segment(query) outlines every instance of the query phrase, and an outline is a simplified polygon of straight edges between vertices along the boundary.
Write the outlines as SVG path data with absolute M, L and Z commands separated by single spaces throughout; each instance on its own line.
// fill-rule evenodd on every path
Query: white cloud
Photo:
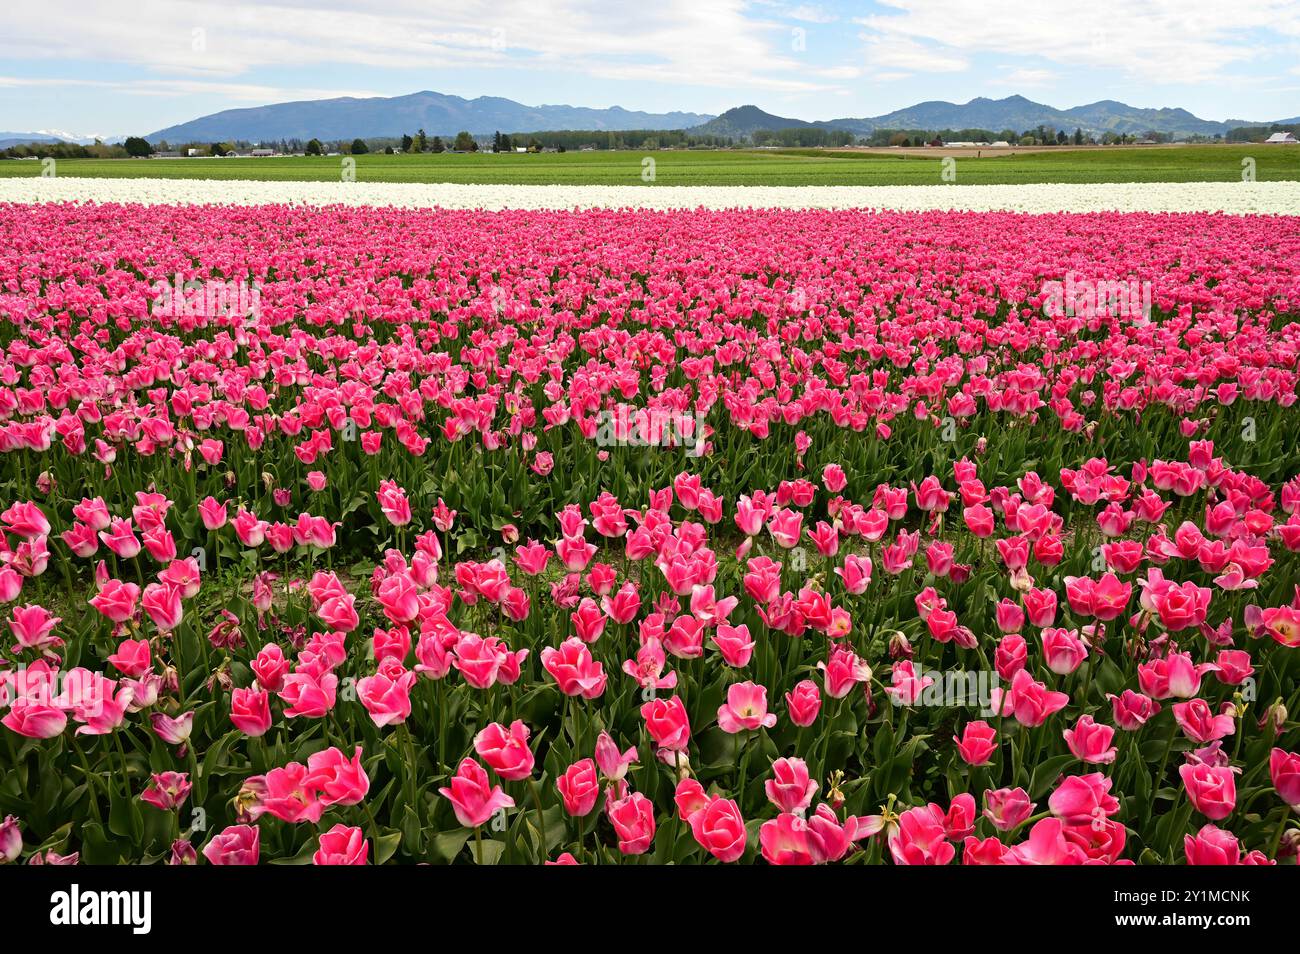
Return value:
M 875 35 L 863 34 L 864 43 L 863 62 L 876 75 L 896 73 L 903 70 L 907 73 L 953 73 L 969 69 L 969 62 L 965 57 L 954 52 L 918 42 L 914 39 L 899 34 L 887 35 Z
M 788 10 L 785 14 L 788 18 L 816 24 L 825 24 L 834 22 L 839 18 L 834 14 L 817 5 L 803 4 Z
M 1068 66 L 1116 69 L 1134 78 L 1157 83 L 1202 83 L 1220 80 L 1226 69 L 1258 59 L 1267 45 L 1260 37 L 1267 35 L 1300 35 L 1300 0 L 1261 0 L 1248 4 L 1226 4 L 1218 0 L 1097 0 L 1083 5 L 1071 0 L 1040 0 L 1031 6 L 988 0 L 964 0 L 959 5 L 942 0 L 887 0 L 887 11 L 854 20 L 868 29 L 868 47 L 901 42 L 934 44 L 944 55 L 958 57 L 987 53 L 1038 57 Z
M 992 81 L 999 85 L 1020 88 L 1049 86 L 1057 80 L 1057 74 L 1049 70 L 1043 69 L 1003 67 L 1005 74 Z
M 807 61 L 792 44 L 790 26 L 756 17 L 746 0 L 662 0 L 650 6 L 638 0 L 321 0 L 277 0 L 272 4 L 210 0 L 139 0 L 126 18 L 116 0 L 52 0 L 39 4 L 18 4 L 6 12 L 0 55 L 10 61 L 35 59 L 123 63 L 162 76 L 181 75 L 230 80 L 260 68 L 319 68 L 324 61 L 342 66 L 400 69 L 494 68 L 579 71 L 596 78 L 787 92 L 814 92 L 833 88 L 806 75 Z M 803 12 L 815 17 L 817 7 L 807 6 Z
M 282 87 L 214 81 L 164 79 L 151 79 L 124 81 L 97 80 L 76 78 L 27 78 L 11 76 L 0 76 L 0 88 L 82 88 L 107 90 L 122 94 L 166 98 L 202 94 L 219 95 L 233 100 L 260 103 L 273 99 L 278 100 L 320 99 L 342 97 L 371 97 L 385 95 L 372 91 Z
M 849 80 L 856 79 L 862 76 L 865 71 L 860 67 L 849 65 L 820 68 L 813 71 L 818 75 L 823 76 L 829 79 L 842 80 Z

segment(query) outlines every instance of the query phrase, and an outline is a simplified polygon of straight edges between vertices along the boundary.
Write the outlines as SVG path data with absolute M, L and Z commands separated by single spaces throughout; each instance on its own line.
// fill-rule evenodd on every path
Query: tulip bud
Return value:
M 660 753 L 661 760 L 669 762 L 674 766 L 677 780 L 679 782 L 692 776 L 689 756 L 687 752 L 669 752 L 665 750 Z
M 1106 638 L 1106 628 L 1105 624 L 1100 622 L 1081 627 L 1080 631 L 1084 643 L 1091 649 L 1097 649 L 1105 644 Z
M 1268 726 L 1272 727 L 1275 737 L 1281 735 L 1285 724 L 1288 718 L 1288 711 L 1282 699 L 1279 697 L 1274 704 L 1268 707 L 1257 725 L 1262 730 Z
M 0 823 L 0 864 L 12 862 L 18 858 L 22 849 L 22 837 L 17 820 L 12 816 L 6 816 Z
M 1300 828 L 1290 828 L 1283 835 L 1280 841 L 1277 856 L 1278 860 L 1300 855 Z
M 197 865 L 197 853 L 190 841 L 186 839 L 177 839 L 172 844 L 169 865 Z
M 844 771 L 836 769 L 828 778 L 826 794 L 826 800 L 837 811 L 844 805 L 845 797 L 841 787 L 844 781 Z
M 905 634 L 896 630 L 891 636 L 888 643 L 889 649 L 889 654 L 892 659 L 911 659 L 913 655 L 913 648 L 910 643 Z

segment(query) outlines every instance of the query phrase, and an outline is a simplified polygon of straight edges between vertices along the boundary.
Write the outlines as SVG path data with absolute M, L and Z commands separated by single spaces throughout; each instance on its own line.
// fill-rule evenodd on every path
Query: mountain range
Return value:
M 70 135 L 58 134 L 46 131 L 30 132 L 0 131 L 0 150 L 11 146 L 38 143 L 73 142 L 87 144 L 94 141 L 74 138 Z
M 505 132 L 528 132 L 563 129 L 601 130 L 680 129 L 696 126 L 712 118 L 709 114 L 678 112 L 658 114 L 627 110 L 620 107 L 601 109 L 560 105 L 527 106 L 501 97 L 464 98 L 426 90 L 404 96 L 367 98 L 346 97 L 314 101 L 289 102 L 258 107 L 227 110 L 157 131 L 145 137 L 151 142 L 304 139 L 338 140 L 356 138 L 394 137 L 424 129 L 428 135 L 452 136 L 463 129 L 477 135 Z
M 1062 110 L 1015 94 L 1002 99 L 976 98 L 962 104 L 932 100 L 878 116 L 814 121 L 774 115 L 752 105 L 736 107 L 716 116 L 690 112 L 649 113 L 616 107 L 594 108 L 559 105 L 528 106 L 500 97 L 466 98 L 427 91 L 402 96 L 363 98 L 347 97 L 226 110 L 156 131 L 144 137 L 152 142 L 263 141 L 318 138 L 324 140 L 394 137 L 424 129 L 429 136 L 452 136 L 463 129 L 481 137 L 497 131 L 512 133 L 563 130 L 621 130 L 670 129 L 743 139 L 757 131 L 804 127 L 843 130 L 866 136 L 879 129 L 1024 131 L 1041 125 L 1072 132 L 1076 127 L 1095 137 L 1108 132 L 1141 135 L 1151 131 L 1179 138 L 1224 134 L 1237 127 L 1270 124 L 1234 119 L 1222 121 L 1204 120 L 1181 108 L 1142 109 L 1109 99 Z M 70 141 L 71 137 L 40 133 L 0 132 L 0 149 L 16 143 Z M 1282 125 L 1300 124 L 1300 117 L 1274 121 Z
M 848 118 L 812 122 L 769 114 L 751 105 L 726 111 L 698 128 L 698 132 L 746 137 L 756 130 L 807 127 L 844 130 L 864 136 L 880 129 L 920 130 L 972 129 L 1025 131 L 1041 125 L 1070 132 L 1077 128 L 1093 136 L 1108 132 L 1141 135 L 1152 131 L 1182 138 L 1194 135 L 1213 136 L 1241 126 L 1260 125 L 1246 120 L 1206 121 L 1181 108 L 1144 109 L 1109 99 L 1064 110 L 1038 103 L 1017 94 L 1002 99 L 976 98 L 962 105 L 944 101 L 928 101 L 876 117 Z M 1285 124 L 1295 120 L 1279 120 Z

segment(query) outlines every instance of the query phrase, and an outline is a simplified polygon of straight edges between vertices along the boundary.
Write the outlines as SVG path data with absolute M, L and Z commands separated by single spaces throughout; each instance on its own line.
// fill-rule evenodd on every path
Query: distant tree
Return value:
M 351 146 L 351 154 L 358 155 L 366 154 L 369 152 L 369 148 L 364 140 L 360 138 L 353 139 Z
M 411 135 L 403 134 L 401 141 L 401 148 L 403 152 L 407 152 L 411 151 L 414 141 Z
M 429 150 L 435 154 L 444 152 L 447 148 L 440 136 L 434 136 L 429 145 Z
M 135 158 L 150 156 L 155 151 L 148 141 L 141 137 L 132 136 L 125 139 L 124 143 L 124 147 L 128 155 Z
M 908 145 L 908 138 L 904 133 L 896 132 L 889 137 L 889 146 L 901 146 Z
M 477 150 L 477 145 L 471 134 L 467 131 L 462 131 L 457 133 L 452 147 L 455 152 L 471 152 Z
M 429 145 L 427 136 L 424 129 L 420 128 L 414 138 L 414 146 L 417 152 L 425 152 L 429 150 Z M 436 136 L 434 141 L 438 141 Z
M 1077 146 L 1084 144 L 1084 137 L 1081 128 L 1076 128 L 1076 129 L 1073 135 L 1073 144 Z
M 1055 138 L 1057 145 L 1065 145 L 1069 140 L 1066 133 L 1062 130 L 1058 130 Z
M 225 151 L 221 143 L 214 142 L 209 145 L 209 152 L 211 156 L 220 157 L 225 155 Z
M 503 151 L 502 144 L 502 135 L 499 131 L 495 131 L 493 135 L 493 140 L 491 150 L 494 153 L 500 153 Z
M 307 143 L 304 150 L 306 155 L 315 156 L 319 156 L 324 153 L 324 149 L 323 145 L 319 139 L 311 138 Z
M 385 147 L 384 152 L 385 155 L 393 155 L 395 152 L 394 147 L 390 145 L 390 146 Z
M 510 135 L 506 134 L 502 136 L 502 149 L 506 152 L 513 152 L 514 148 L 514 143 L 512 138 Z

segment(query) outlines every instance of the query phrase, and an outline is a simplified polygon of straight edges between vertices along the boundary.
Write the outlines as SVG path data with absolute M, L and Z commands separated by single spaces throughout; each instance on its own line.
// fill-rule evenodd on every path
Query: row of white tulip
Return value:
M 899 210 L 1013 211 L 1030 213 L 1120 211 L 1300 215 L 1300 182 L 1232 182 L 1084 184 L 784 187 L 533 185 L 475 185 L 435 183 L 293 182 L 53 177 L 0 179 L 0 202 L 125 202 L 147 204 L 267 204 L 284 203 L 494 209 L 632 208 L 637 209 L 706 208 L 873 208 Z

